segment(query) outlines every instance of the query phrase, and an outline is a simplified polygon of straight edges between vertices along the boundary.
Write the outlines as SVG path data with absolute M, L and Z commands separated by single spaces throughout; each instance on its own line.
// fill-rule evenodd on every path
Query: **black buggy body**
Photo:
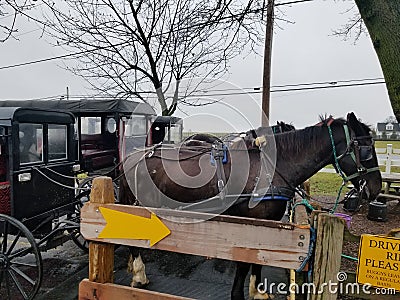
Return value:
M 1 140 L 0 169 L 1 203 L 0 212 L 11 215 L 17 219 L 23 221 L 40 215 L 39 220 L 46 217 L 46 212 L 59 213 L 64 213 L 72 209 L 69 203 L 74 199 L 74 190 L 70 188 L 74 186 L 73 173 L 73 167 L 75 163 L 74 143 L 73 139 L 74 129 L 74 116 L 67 112 L 44 110 L 29 108 L 1 108 L 0 113 L 0 136 Z M 36 227 L 36 222 L 32 221 L 28 227 Z M 66 175 L 71 177 L 64 177 L 56 174 Z

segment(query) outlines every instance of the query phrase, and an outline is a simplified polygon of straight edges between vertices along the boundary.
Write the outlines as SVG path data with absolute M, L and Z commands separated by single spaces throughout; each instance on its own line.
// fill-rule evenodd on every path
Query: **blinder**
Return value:
M 361 162 L 367 162 L 373 159 L 373 152 L 374 142 L 371 136 L 353 136 L 350 139 L 349 128 L 345 123 L 344 128 L 347 144 L 347 148 L 344 153 L 337 157 L 337 161 L 342 160 L 345 156 L 350 155 L 357 168 L 357 172 L 349 176 L 345 176 L 346 180 L 349 180 L 360 176 L 363 174 L 379 170 L 379 167 L 373 168 L 366 168 Z M 367 145 L 360 145 L 361 140 L 368 140 L 371 142 Z M 335 162 L 334 166 L 337 172 L 340 173 L 339 169 L 340 169 L 339 165 Z
M 361 137 L 353 137 L 349 143 L 348 144 L 348 150 L 345 152 L 350 152 L 350 154 L 357 167 L 358 171 L 358 172 L 363 173 L 367 171 L 367 168 L 362 165 L 362 162 L 366 162 L 372 159 L 373 159 L 373 150 L 374 142 L 372 138 L 367 136 L 363 136 Z M 370 145 L 360 145 L 360 140 L 364 140 L 362 139 L 367 140 L 365 139 L 371 140 L 371 141 Z
M 367 146 L 361 145 L 362 146 L 358 145 L 356 146 L 354 151 L 358 151 L 359 153 L 360 160 L 361 162 L 365 162 L 371 160 L 373 157 L 373 153 L 374 141 L 372 141 L 372 145 Z

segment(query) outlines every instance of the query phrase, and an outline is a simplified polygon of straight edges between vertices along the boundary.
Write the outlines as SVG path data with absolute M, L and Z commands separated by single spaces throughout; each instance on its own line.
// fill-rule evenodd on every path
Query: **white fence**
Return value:
M 388 174 L 392 174 L 397 172 L 392 172 L 392 167 L 400 167 L 400 149 L 393 149 L 393 145 L 388 143 L 386 148 L 376 148 L 376 151 L 378 159 L 378 164 L 385 167 L 385 169 L 383 173 Z

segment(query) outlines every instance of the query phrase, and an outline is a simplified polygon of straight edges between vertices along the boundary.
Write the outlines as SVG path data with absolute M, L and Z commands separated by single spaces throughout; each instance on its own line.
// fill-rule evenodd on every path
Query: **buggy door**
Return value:
M 35 227 L 39 221 L 45 219 L 50 216 L 55 217 L 66 213 L 73 210 L 74 191 L 73 166 L 74 162 L 73 157 L 73 128 L 72 124 L 59 124 L 31 122 L 23 123 L 13 124 L 13 133 L 17 132 L 17 137 L 14 141 L 14 149 L 16 149 L 14 155 L 15 161 L 12 179 L 13 195 L 13 205 L 12 209 L 14 217 L 21 220 L 36 217 L 37 220 L 33 220 L 27 223 L 28 227 Z
M 137 149 L 142 149 L 146 147 L 149 143 L 147 134 L 149 130 L 151 123 L 150 117 L 143 115 L 132 115 L 128 118 L 126 117 L 122 117 L 119 124 L 119 134 L 120 142 L 119 140 L 120 158 L 121 162 L 128 154 Z

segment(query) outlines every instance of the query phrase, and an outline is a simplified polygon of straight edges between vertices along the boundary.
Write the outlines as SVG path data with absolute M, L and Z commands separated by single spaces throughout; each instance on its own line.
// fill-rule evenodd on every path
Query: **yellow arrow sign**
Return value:
M 150 218 L 143 217 L 130 214 L 102 207 L 99 207 L 100 210 L 106 222 L 106 226 L 98 236 L 98 238 L 127 239 L 150 240 L 150 246 L 152 246 L 170 234 L 170 231 L 166 225 L 152 212 Z

